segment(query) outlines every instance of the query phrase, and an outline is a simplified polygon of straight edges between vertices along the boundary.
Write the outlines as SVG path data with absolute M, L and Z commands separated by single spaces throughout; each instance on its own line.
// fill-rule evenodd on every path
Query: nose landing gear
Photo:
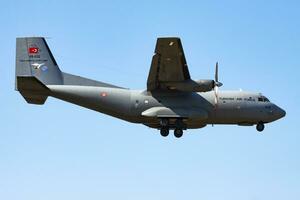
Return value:
M 263 122 L 259 122 L 256 126 L 257 131 L 262 132 L 264 130 L 264 126 L 265 127 Z

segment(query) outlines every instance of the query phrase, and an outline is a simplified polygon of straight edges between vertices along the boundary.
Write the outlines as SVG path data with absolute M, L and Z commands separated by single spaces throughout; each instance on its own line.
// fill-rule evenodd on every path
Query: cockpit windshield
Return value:
M 260 96 L 259 98 L 258 96 L 258 101 L 263 102 L 270 102 L 269 99 L 264 96 Z

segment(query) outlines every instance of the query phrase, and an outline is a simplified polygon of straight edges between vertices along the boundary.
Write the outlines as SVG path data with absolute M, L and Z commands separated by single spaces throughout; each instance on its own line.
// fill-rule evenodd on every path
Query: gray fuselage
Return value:
M 171 119 L 182 118 L 187 127 L 185 128 L 201 128 L 208 124 L 226 124 L 253 125 L 260 122 L 265 123 L 274 121 L 285 116 L 285 111 L 269 101 L 259 93 L 255 93 L 242 91 L 219 91 L 216 102 L 214 91 L 204 92 L 199 93 L 193 92 L 150 92 L 138 90 L 133 90 L 118 88 L 83 86 L 55 85 L 46 85 L 50 90 L 50 96 L 88 108 L 96 111 L 134 123 L 141 123 L 153 128 L 160 128 L 159 119 L 165 117 Z M 167 115 L 151 115 L 154 107 L 160 110 L 167 110 Z

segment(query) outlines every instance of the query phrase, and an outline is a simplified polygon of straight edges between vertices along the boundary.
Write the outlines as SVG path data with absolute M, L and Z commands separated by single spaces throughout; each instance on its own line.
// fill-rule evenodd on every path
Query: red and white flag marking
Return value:
M 32 47 L 28 48 L 28 53 L 31 54 L 37 54 L 39 52 L 39 48 L 37 47 Z

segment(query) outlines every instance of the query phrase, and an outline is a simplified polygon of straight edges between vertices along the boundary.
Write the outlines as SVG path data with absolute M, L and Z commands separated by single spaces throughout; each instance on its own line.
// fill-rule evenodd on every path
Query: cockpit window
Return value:
M 258 97 L 258 101 L 263 102 L 270 102 L 269 99 L 263 96 L 259 96 L 261 97 Z

